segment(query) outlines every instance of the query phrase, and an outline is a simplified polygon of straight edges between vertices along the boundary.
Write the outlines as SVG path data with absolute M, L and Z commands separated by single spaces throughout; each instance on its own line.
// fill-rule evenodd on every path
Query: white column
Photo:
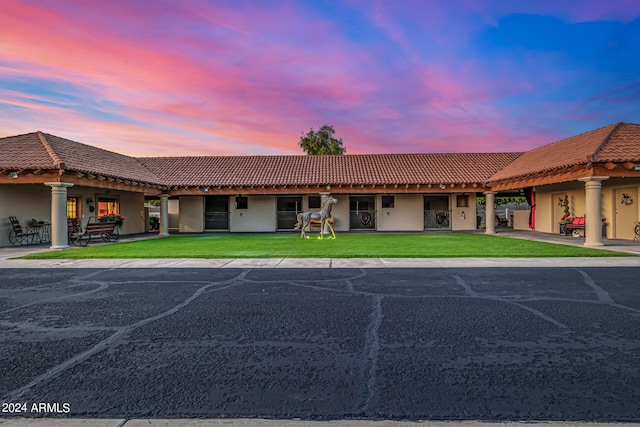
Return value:
M 169 236 L 168 227 L 169 221 L 168 206 L 168 202 L 169 194 L 162 194 L 160 197 L 160 225 L 159 236 Z
M 578 179 L 585 183 L 585 199 L 586 209 L 585 216 L 586 220 L 585 227 L 585 246 L 603 246 L 602 237 L 602 217 L 601 198 L 602 182 L 610 177 L 598 176 L 593 176 Z
M 52 194 L 51 199 L 51 249 L 64 249 L 69 247 L 68 241 L 67 220 L 67 188 L 75 185 L 71 183 L 55 182 L 49 182 L 43 184 L 51 187 Z
M 485 219 L 486 229 L 485 234 L 495 234 L 495 196 L 498 192 L 489 191 L 484 193 L 486 197 L 485 214 Z

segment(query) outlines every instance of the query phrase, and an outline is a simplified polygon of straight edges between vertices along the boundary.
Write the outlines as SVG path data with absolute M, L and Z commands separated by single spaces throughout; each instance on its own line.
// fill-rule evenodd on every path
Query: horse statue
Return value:
M 301 238 L 310 238 L 306 235 L 305 230 L 310 227 L 311 223 L 320 223 L 320 234 L 319 239 L 323 239 L 326 224 L 332 233 L 329 239 L 336 238 L 334 230 L 331 223 L 332 219 L 331 213 L 332 205 L 338 202 L 338 199 L 331 196 L 322 196 L 321 209 L 319 212 L 302 212 L 297 215 L 297 222 L 295 225 L 294 230 L 301 229 Z

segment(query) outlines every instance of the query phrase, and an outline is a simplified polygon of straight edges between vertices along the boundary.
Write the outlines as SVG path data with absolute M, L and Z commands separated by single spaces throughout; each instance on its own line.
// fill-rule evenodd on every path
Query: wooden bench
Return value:
M 572 221 L 573 222 L 565 224 L 565 230 L 564 235 L 568 235 L 570 231 L 574 237 L 579 237 L 578 230 L 584 230 L 585 228 L 586 217 L 574 217 Z
M 73 244 L 77 246 L 85 246 L 90 243 L 92 236 L 101 236 L 102 239 L 107 242 L 115 242 L 119 240 L 119 228 L 116 222 L 90 222 L 82 229 L 76 230 L 70 233 L 70 239 Z

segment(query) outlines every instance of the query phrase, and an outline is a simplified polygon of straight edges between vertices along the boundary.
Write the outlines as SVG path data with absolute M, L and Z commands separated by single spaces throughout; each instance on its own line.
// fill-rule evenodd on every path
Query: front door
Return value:
M 376 230 L 376 225 L 375 195 L 352 195 L 350 198 L 350 229 L 355 230 Z
M 277 196 L 277 230 L 293 230 L 294 227 L 297 221 L 297 214 L 302 211 L 302 196 Z
M 621 189 L 616 189 L 615 194 L 615 234 L 614 238 L 621 239 L 626 239 L 633 240 L 635 235 L 634 230 L 635 224 L 638 220 L 638 193 L 637 188 L 625 188 Z
M 229 230 L 229 196 L 205 196 L 205 230 Z

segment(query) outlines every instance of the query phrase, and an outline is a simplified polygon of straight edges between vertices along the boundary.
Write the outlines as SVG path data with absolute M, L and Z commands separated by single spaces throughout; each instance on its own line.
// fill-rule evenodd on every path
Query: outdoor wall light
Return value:
M 208 192 L 209 191 L 209 187 L 204 187 L 203 190 L 204 192 Z
M 93 203 L 93 199 L 89 197 L 86 201 L 87 205 L 91 205 Z
M 443 190 L 447 187 L 446 186 L 445 184 L 441 184 L 440 188 Z
M 11 178 L 15 179 L 18 178 L 18 173 L 14 171 L 10 172 L 10 174 Z

